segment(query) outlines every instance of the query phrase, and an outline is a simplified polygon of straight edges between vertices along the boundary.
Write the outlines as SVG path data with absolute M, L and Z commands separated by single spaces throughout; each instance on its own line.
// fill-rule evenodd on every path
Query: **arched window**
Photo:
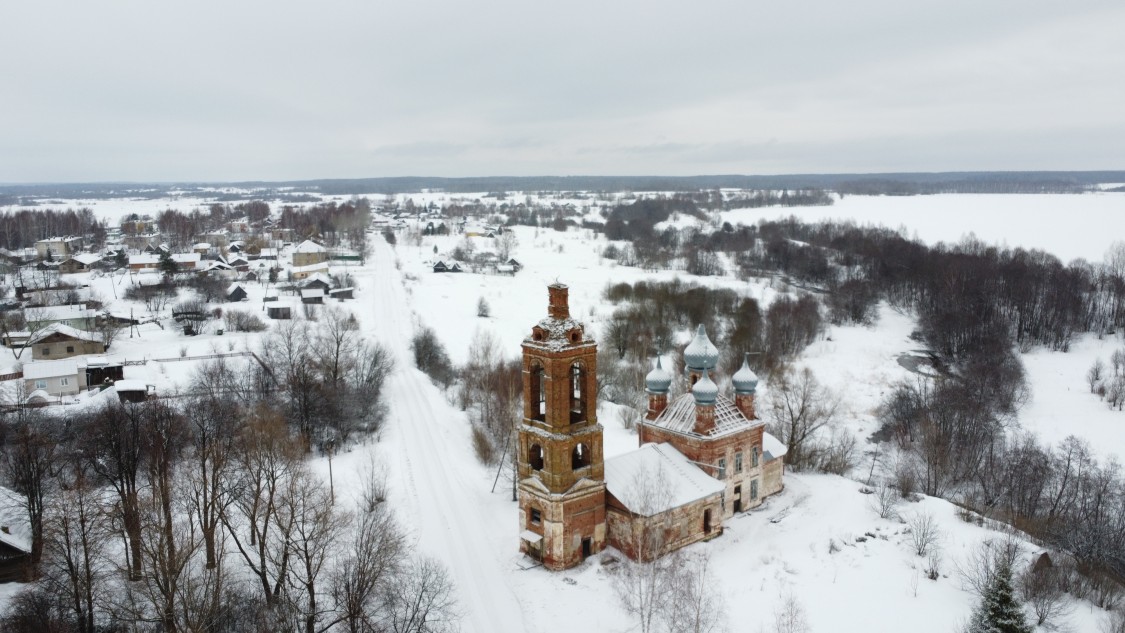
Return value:
M 571 382 L 571 394 L 570 403 L 571 419 L 572 423 L 584 420 L 586 416 L 587 404 L 587 396 L 585 386 L 586 371 L 581 363 L 576 362 L 572 364 L 570 372 Z
M 539 444 L 533 444 L 529 449 L 528 461 L 532 470 L 538 471 L 543 469 L 544 465 L 544 454 L 542 448 Z
M 588 466 L 591 461 L 591 456 L 589 447 L 585 444 L 579 442 L 574 448 L 572 452 L 572 470 L 576 470 Z
M 528 396 L 530 412 L 532 418 L 540 421 L 545 420 L 546 404 L 546 398 L 544 380 L 544 368 L 540 365 L 536 364 L 531 368 L 530 383 L 530 388 Z

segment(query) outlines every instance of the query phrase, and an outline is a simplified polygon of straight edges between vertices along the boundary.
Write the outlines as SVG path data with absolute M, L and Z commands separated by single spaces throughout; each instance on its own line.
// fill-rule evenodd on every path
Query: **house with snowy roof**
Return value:
M 51 257 L 57 259 L 70 255 L 82 249 L 84 240 L 81 236 L 59 236 L 39 240 L 35 242 L 34 246 L 40 259 L 45 259 Z
M 328 260 L 328 250 L 323 246 L 311 240 L 305 240 L 298 245 L 294 250 L 293 255 L 293 267 L 300 267 L 323 263 Z
M 55 324 L 60 324 L 83 330 L 93 330 L 97 315 L 95 310 L 87 308 L 87 304 L 70 304 L 66 305 L 44 306 L 24 309 L 23 314 L 28 329 L 32 331 Z
M 11 489 L 0 487 L 0 583 L 28 580 L 27 573 L 31 555 L 31 527 L 27 512 L 27 498 Z
M 761 504 L 766 497 L 782 490 L 784 445 L 766 432 L 753 407 L 758 380 L 746 362 L 732 378 L 733 398 L 723 395 L 712 378 L 720 355 L 701 327 L 684 351 L 688 392 L 668 402 L 674 377 L 658 363 L 646 378 L 648 409 L 639 433 L 639 449 L 604 460 L 601 426 L 597 421 L 597 345 L 581 323 L 570 317 L 567 286 L 557 283 L 548 287 L 548 316 L 537 323 L 523 343 L 524 416 L 518 432 L 517 462 L 520 533 L 520 551 L 551 569 L 566 569 L 611 546 L 635 560 L 651 560 L 686 545 L 721 536 L 725 519 Z
M 59 272 L 63 274 L 71 274 L 91 271 L 94 266 L 102 260 L 101 256 L 93 253 L 79 253 L 68 258 L 59 264 Z
M 105 352 L 107 348 L 101 336 L 61 324 L 55 324 L 29 337 L 25 345 L 32 348 L 32 358 L 36 360 L 51 360 L 87 354 L 100 354 Z

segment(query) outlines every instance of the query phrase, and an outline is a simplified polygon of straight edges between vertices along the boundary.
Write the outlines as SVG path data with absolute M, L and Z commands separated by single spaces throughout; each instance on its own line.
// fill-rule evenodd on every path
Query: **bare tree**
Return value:
M 442 633 L 456 630 L 459 618 L 453 593 L 453 585 L 443 564 L 432 558 L 422 557 L 414 560 L 398 577 L 397 581 L 385 584 L 383 599 L 385 615 L 382 624 L 385 630 L 395 633 Z
M 983 541 L 976 549 L 971 551 L 962 561 L 956 564 L 956 568 L 964 589 L 972 592 L 978 596 L 983 596 L 988 589 L 993 583 L 996 570 L 1002 566 L 1006 566 L 1010 569 L 1021 553 L 1022 547 L 1018 541 L 1009 536 L 1003 539 L 994 539 Z
M 1117 608 L 1107 613 L 1100 624 L 1099 629 L 1100 633 L 1125 633 L 1125 608 Z
M 767 408 L 770 414 L 770 431 L 789 447 L 785 457 L 786 464 L 799 468 L 805 465 L 806 454 L 811 440 L 818 431 L 835 423 L 840 398 L 820 384 L 809 368 L 802 368 L 798 373 L 786 372 L 781 374 L 776 384 L 771 386 L 767 400 Z
M 929 513 L 920 512 L 909 518 L 908 523 L 910 528 L 911 540 L 916 555 L 924 556 L 932 549 L 939 547 L 943 534 L 936 519 Z
M 1101 382 L 1104 375 L 1105 367 L 1103 362 L 1100 358 L 1095 360 L 1087 372 L 1086 377 L 1091 393 L 1095 392 L 1097 387 Z
M 382 504 L 368 509 L 362 506 L 354 527 L 354 535 L 346 556 L 337 566 L 333 573 L 331 591 L 336 611 L 336 622 L 341 623 L 349 633 L 365 633 L 376 630 L 383 615 L 381 595 L 387 583 L 396 582 L 407 552 L 406 538 L 394 521 L 390 511 Z M 369 498 L 377 493 L 370 491 L 363 496 Z
M 45 518 L 44 586 L 54 595 L 60 596 L 77 626 L 78 633 L 94 633 L 100 596 L 109 571 L 104 558 L 109 532 L 103 518 L 99 494 L 87 472 L 87 466 L 80 460 L 73 460 L 65 466 L 61 490 L 48 506 Z
M 804 607 L 794 594 L 789 594 L 784 597 L 782 604 L 774 611 L 774 620 L 773 633 L 809 633 L 810 629 Z
M 1035 616 L 1036 625 L 1051 628 L 1061 619 L 1069 615 L 1073 610 L 1073 604 L 1065 592 L 1061 571 L 1056 567 L 1052 565 L 1043 567 L 1030 566 L 1017 576 L 1017 587 L 1025 603 L 1030 606 Z
M 881 482 L 874 490 L 871 495 L 869 503 L 873 510 L 877 513 L 880 518 L 887 519 L 894 518 L 897 514 L 897 507 L 900 497 L 898 492 L 892 487 L 885 482 Z
M 675 553 L 662 557 L 666 544 L 664 539 L 665 527 L 657 520 L 671 505 L 671 494 L 667 474 L 661 469 L 656 472 L 638 471 L 633 478 L 627 496 L 620 501 L 630 510 L 628 544 L 632 560 L 623 561 L 617 571 L 618 581 L 613 586 L 627 612 L 635 616 L 642 633 L 648 633 L 656 630 L 668 597 L 674 589 L 674 579 L 681 554 Z
M 224 526 L 261 590 L 261 595 L 267 605 L 275 605 L 280 601 L 286 586 L 290 563 L 286 545 L 292 525 L 278 520 L 281 504 L 294 471 L 299 468 L 300 447 L 290 437 L 283 418 L 274 411 L 260 407 L 251 414 L 239 436 L 236 461 L 239 475 L 235 483 L 236 495 L 222 517 Z
M 8 430 L 5 447 L 0 457 L 4 476 L 12 489 L 20 495 L 31 529 L 31 555 L 27 575 L 29 580 L 37 579 L 44 549 L 44 522 L 48 499 L 55 489 L 56 461 L 56 450 L 61 437 L 60 429 L 52 418 L 24 412 Z
M 277 510 L 276 520 L 279 524 L 288 526 L 285 553 L 291 563 L 288 579 L 293 609 L 300 614 L 303 633 L 318 633 L 326 617 L 335 622 L 331 602 L 321 600 L 324 588 L 322 583 L 334 549 L 346 526 L 347 517 L 334 509 L 329 490 L 302 467 L 289 480 L 286 493 Z
M 663 624 L 670 633 L 715 633 L 723 629 L 725 607 L 722 595 L 718 590 L 719 586 L 709 574 L 709 556 L 705 554 L 684 556 L 679 560 L 682 564 L 673 575 L 668 599 L 663 609 Z
M 142 428 L 142 407 L 134 404 L 124 405 L 117 403 L 111 403 L 96 411 L 79 424 L 79 449 L 90 468 L 100 480 L 112 488 L 117 497 L 112 513 L 113 518 L 119 522 L 127 542 L 124 549 L 125 567 L 129 569 L 130 580 L 139 580 L 141 573 L 141 561 L 140 478 L 142 463 L 142 446 L 140 437 Z

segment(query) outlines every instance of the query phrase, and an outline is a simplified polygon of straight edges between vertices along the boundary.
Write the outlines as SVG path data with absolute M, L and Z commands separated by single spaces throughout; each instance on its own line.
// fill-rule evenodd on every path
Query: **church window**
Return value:
M 726 462 L 725 458 L 719 458 L 717 465 L 717 479 L 725 479 L 726 475 Z
M 580 443 L 574 447 L 572 454 L 572 469 L 577 470 L 589 465 L 591 461 L 590 449 L 586 444 Z
M 541 525 L 541 511 L 536 508 L 530 508 L 530 523 L 534 525 Z
M 752 448 L 752 452 L 751 467 L 759 467 L 759 449 L 756 445 Z
M 756 500 L 758 497 L 758 481 L 759 480 L 755 479 L 751 481 L 750 496 L 752 500 Z
M 735 453 L 735 473 L 738 474 L 743 472 L 743 455 L 741 451 Z
M 585 419 L 587 400 L 587 396 L 585 385 L 586 372 L 583 366 L 579 363 L 574 363 L 571 367 L 571 396 L 570 400 L 571 422 L 579 422 Z
M 531 370 L 529 402 L 531 403 L 531 418 L 541 421 L 545 419 L 546 405 L 546 392 L 544 382 L 544 368 L 540 365 L 534 365 Z
M 530 447 L 528 461 L 531 469 L 536 471 L 544 469 L 544 456 L 542 447 L 538 444 L 534 444 Z

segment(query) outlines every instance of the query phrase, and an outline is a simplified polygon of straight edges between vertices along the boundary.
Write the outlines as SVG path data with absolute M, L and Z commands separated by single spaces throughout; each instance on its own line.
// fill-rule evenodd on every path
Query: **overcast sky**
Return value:
M 0 20 L 0 182 L 296 179 L 388 176 L 765 174 L 823 172 L 1125 169 L 1125 4 L 1118 0 L 885 0 L 687 1 L 381 0 L 67 1 L 4 2 Z

